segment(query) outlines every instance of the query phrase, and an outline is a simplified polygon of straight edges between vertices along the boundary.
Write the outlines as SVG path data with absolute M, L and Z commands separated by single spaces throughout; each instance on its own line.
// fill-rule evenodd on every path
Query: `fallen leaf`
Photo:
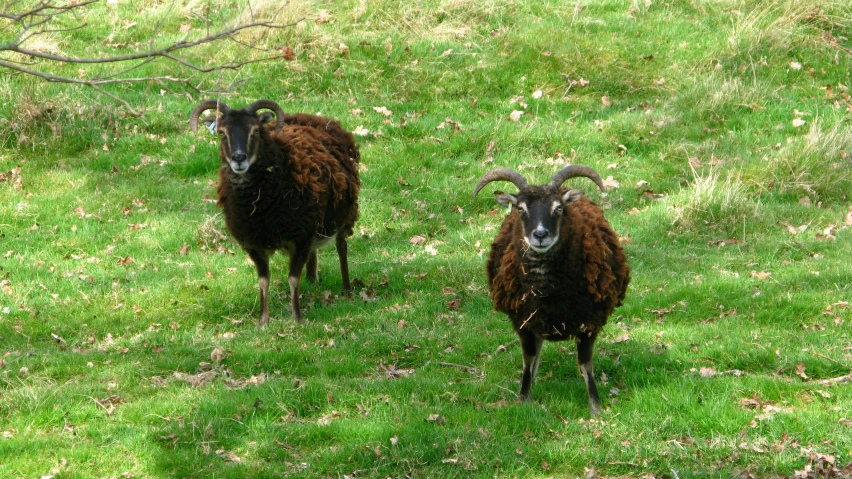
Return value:
M 518 122 L 524 113 L 523 111 L 515 110 L 514 109 L 509 116 L 510 120 L 514 122 Z
M 699 372 L 700 376 L 703 377 L 712 377 L 718 375 L 717 370 L 713 367 L 700 367 Z
M 535 90 L 532 94 L 532 98 L 537 99 L 541 98 L 543 95 L 543 94 L 542 90 L 538 89 L 540 90 Z
M 792 125 L 797 128 L 805 125 L 807 122 L 799 118 L 794 118 L 796 119 L 792 120 Z
M 799 62 L 795 61 L 791 61 L 790 66 L 791 69 L 796 70 L 801 70 L 802 66 Z
M 803 362 L 799 362 L 796 366 L 796 374 L 800 377 L 805 380 L 809 379 L 809 378 L 805 372 L 806 367 L 804 363 Z
M 605 95 L 601 97 L 601 101 L 604 107 L 608 107 L 611 106 L 611 101 L 609 97 Z
M 180 27 L 180 32 L 187 32 L 191 30 L 192 28 L 192 26 L 188 24 L 182 24 Z
M 445 424 L 446 422 L 446 418 L 437 414 L 431 414 L 424 420 L 427 422 L 434 422 L 438 424 Z
M 411 237 L 409 241 L 411 245 L 418 245 L 424 243 L 425 243 L 426 239 L 425 237 L 418 235 L 414 235 L 416 236 Z
M 750 274 L 751 274 L 751 276 L 756 278 L 760 280 L 764 280 L 770 277 L 772 273 L 768 272 L 762 272 L 764 271 L 759 272 L 752 270 Z
M 338 50 L 340 54 L 345 56 L 349 54 L 350 50 L 350 49 L 346 44 L 342 43 L 340 43 L 338 49 Z
M 603 180 L 603 182 L 604 186 L 608 189 L 616 189 L 620 187 L 620 183 L 616 180 L 614 178 L 611 174 L 610 176 Z
M 790 234 L 796 235 L 800 233 L 805 231 L 809 226 L 810 225 L 801 225 L 797 227 L 793 226 L 790 224 L 786 222 L 779 223 L 783 226 L 785 226 Z
M 216 451 L 217 455 L 227 462 L 241 463 L 241 458 L 234 453 L 221 449 Z
M 362 289 L 359 294 L 362 300 L 366 302 L 373 302 L 379 299 L 376 295 L 374 289 L 368 288 L 370 289 Z
M 221 362 L 224 358 L 225 356 L 223 352 L 220 348 L 216 347 L 211 353 L 211 360 L 215 363 Z
M 217 371 L 207 371 L 194 375 L 179 372 L 175 372 L 173 376 L 177 379 L 185 382 L 191 386 L 196 387 L 200 387 L 212 381 L 215 376 L 217 375 Z
M 353 130 L 353 134 L 360 136 L 368 136 L 370 133 L 370 131 L 362 126 L 363 125 L 359 125 L 359 126 L 354 129 L 356 130 Z
M 457 297 L 452 300 L 446 302 L 446 306 L 451 310 L 456 311 L 454 310 L 459 310 L 461 305 L 461 299 Z
M 741 398 L 739 401 L 739 405 L 746 408 L 751 409 L 755 409 L 759 407 L 761 403 L 754 397 L 749 398 Z
M 385 116 L 391 116 L 393 113 L 385 107 L 381 106 L 382 107 L 373 107 L 374 111 Z

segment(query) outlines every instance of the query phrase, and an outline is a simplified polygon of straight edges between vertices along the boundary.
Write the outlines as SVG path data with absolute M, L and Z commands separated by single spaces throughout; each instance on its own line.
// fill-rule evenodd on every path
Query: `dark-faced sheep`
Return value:
M 307 279 L 314 281 L 317 276 L 317 248 L 335 240 L 340 263 L 343 291 L 351 290 L 347 259 L 347 237 L 353 233 L 353 226 L 358 216 L 358 194 L 361 185 L 358 172 L 359 152 L 351 134 L 343 129 L 337 121 L 308 114 L 286 115 L 278 104 L 269 100 L 259 100 L 242 109 L 231 109 L 221 101 L 205 100 L 196 107 L 190 117 L 192 132 L 197 131 L 200 114 L 209 110 L 217 110 L 217 116 L 201 119 L 221 137 L 219 149 L 221 165 L 219 170 L 218 205 L 223 208 L 227 228 L 253 261 L 257 269 L 261 304 L 260 325 L 268 324 L 269 258 L 276 250 L 286 253 L 290 260 L 288 280 L 291 294 L 292 314 L 296 322 L 301 322 L 299 295 L 301 273 L 307 264 Z M 276 122 L 272 124 L 273 114 L 259 110 L 272 110 Z
M 605 192 L 604 186 L 598 174 L 591 168 L 580 165 L 571 165 L 556 173 L 548 184 L 530 186 L 524 177 L 512 170 L 503 168 L 490 171 L 481 178 L 475 188 L 474 197 L 488 182 L 510 181 L 520 190 L 516 195 L 500 194 L 495 198 L 499 204 L 513 210 L 505 219 L 491 247 L 487 262 L 487 280 L 495 309 L 508 315 L 520 339 L 523 355 L 523 372 L 519 397 L 529 401 L 531 388 L 537 373 L 543 341 L 576 340 L 578 366 L 586 382 L 592 416 L 600 413 L 600 402 L 594 378 L 592 353 L 595 340 L 611 313 L 624 299 L 630 275 L 624 252 L 615 233 L 606 220 L 600 207 L 586 198 L 581 190 L 567 190 L 560 185 L 567 179 L 580 176 L 590 178 Z

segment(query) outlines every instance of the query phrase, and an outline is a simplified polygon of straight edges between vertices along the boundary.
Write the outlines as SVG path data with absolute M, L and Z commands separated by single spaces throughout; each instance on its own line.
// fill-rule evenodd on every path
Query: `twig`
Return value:
M 816 384 L 824 386 L 828 386 L 838 384 L 840 384 L 852 381 L 852 373 L 843 376 L 816 381 L 815 382 Z
M 30 49 L 24 45 L 38 37 L 55 33 L 62 33 L 85 28 L 87 24 L 79 14 L 87 12 L 86 8 L 99 0 L 83 0 L 65 3 L 60 0 L 37 0 L 29 5 L 19 0 L 9 0 L 0 7 L 0 19 L 5 20 L 6 26 L 0 28 L 6 34 L 6 43 L 0 43 L 0 72 L 4 69 L 37 77 L 49 82 L 83 85 L 117 101 L 133 116 L 141 116 L 142 112 L 137 110 L 117 95 L 104 90 L 101 86 L 124 83 L 149 82 L 180 83 L 196 93 L 203 93 L 202 84 L 194 85 L 189 78 L 164 75 L 139 78 L 124 78 L 128 73 L 159 59 L 177 64 L 198 73 L 206 74 L 228 70 L 235 71 L 246 65 L 280 58 L 279 54 L 271 54 L 262 58 L 237 60 L 205 66 L 195 64 L 187 59 L 177 56 L 178 52 L 228 39 L 248 49 L 265 50 L 235 37 L 244 30 L 257 29 L 267 30 L 292 27 L 305 19 L 283 24 L 275 21 L 286 2 L 268 20 L 251 18 L 248 22 L 221 29 L 212 33 L 208 29 L 203 37 L 190 41 L 183 39 L 173 41 L 161 48 L 155 48 L 154 43 L 164 23 L 176 4 L 176 0 L 172 0 L 166 13 L 154 26 L 145 51 L 105 57 L 79 57 Z M 130 65 L 94 78 L 79 78 L 51 73 L 49 69 L 50 62 L 57 64 L 121 64 Z
M 458 364 L 454 363 L 442 362 L 438 362 L 437 364 L 442 366 L 453 367 L 459 368 L 471 373 L 477 373 L 478 369 L 474 367 Z
M 816 351 L 812 351 L 813 354 L 827 360 L 844 367 L 847 367 L 847 365 L 839 361 L 829 357 Z

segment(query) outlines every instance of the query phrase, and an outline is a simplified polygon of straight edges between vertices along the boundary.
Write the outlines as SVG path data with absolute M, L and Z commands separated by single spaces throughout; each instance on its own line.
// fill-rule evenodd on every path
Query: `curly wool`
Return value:
M 496 309 L 508 315 L 516 332 L 527 331 L 553 341 L 563 340 L 582 334 L 595 336 L 606 323 L 609 315 L 623 301 L 630 278 L 630 270 L 617 236 L 605 219 L 602 210 L 593 202 L 584 197 L 564 208 L 558 243 L 545 254 L 537 254 L 531 251 L 523 240 L 521 220 L 516 210 L 506 217 L 492 245 L 487 262 L 487 277 L 493 303 Z
M 285 115 L 285 126 L 276 135 L 273 125 L 269 124 L 260 132 L 262 136 L 257 159 L 246 174 L 238 175 L 233 172 L 223 151 L 224 146 L 220 146 L 221 166 L 219 172 L 218 205 L 223 208 L 228 229 L 244 249 L 261 249 L 266 250 L 289 249 L 295 244 L 311 242 L 315 237 L 331 236 L 342 227 L 349 237 L 358 215 L 357 199 L 361 184 L 358 175 L 359 152 L 351 134 L 343 129 L 337 121 L 308 114 Z

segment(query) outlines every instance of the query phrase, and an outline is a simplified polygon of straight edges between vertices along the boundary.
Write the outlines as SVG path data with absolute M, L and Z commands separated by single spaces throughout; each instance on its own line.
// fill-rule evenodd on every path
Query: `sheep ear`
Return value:
M 500 194 L 495 197 L 496 202 L 502 206 L 503 206 L 510 210 L 513 205 L 517 205 L 517 197 L 513 195 L 507 194 Z
M 271 122 L 275 119 L 275 115 L 269 111 L 265 111 L 259 114 L 258 113 L 258 118 L 261 124 L 265 124 Z
M 562 197 L 564 204 L 570 204 L 577 201 L 584 195 L 584 191 L 579 189 L 573 189 L 564 193 Z
M 210 116 L 202 118 L 201 117 L 201 122 L 205 124 L 209 128 L 212 124 L 216 123 L 216 116 Z

